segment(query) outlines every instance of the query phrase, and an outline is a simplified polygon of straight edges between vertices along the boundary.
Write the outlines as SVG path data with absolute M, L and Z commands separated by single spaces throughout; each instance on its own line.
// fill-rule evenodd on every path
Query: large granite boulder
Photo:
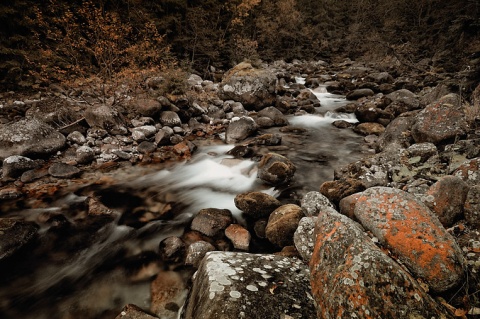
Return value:
M 236 252 L 217 252 L 209 252 L 201 263 L 199 268 L 193 279 L 193 285 L 182 318 L 187 319 L 204 319 L 271 318 L 315 318 L 315 311 L 313 301 L 310 297 L 309 273 L 308 268 L 300 260 L 281 256 L 242 253 Z
M 14 155 L 19 155 L 29 157 L 41 157 L 49 155 L 56 152 L 64 147 L 66 142 L 65 136 L 58 132 L 53 128 L 37 119 L 23 119 L 17 122 L 7 124 L 0 126 L 0 160 L 3 160 L 9 156 Z
M 360 221 L 362 225 L 374 234 L 382 244 L 389 248 L 397 257 L 417 278 L 421 278 L 430 288 L 434 292 L 442 292 L 454 287 L 462 281 L 464 277 L 465 261 L 461 250 L 453 238 L 446 230 L 435 215 L 430 211 L 428 207 L 413 195 L 397 189 L 385 187 L 372 187 L 363 192 L 356 202 L 354 213 L 356 218 Z
M 246 109 L 251 109 L 260 110 L 275 103 L 276 97 L 276 93 L 275 91 L 277 78 L 273 72 L 265 69 L 258 69 L 252 66 L 250 63 L 242 62 L 227 72 L 220 84 L 219 97 L 224 100 L 233 100 L 242 103 Z
M 346 318 L 354 314 L 359 318 L 451 318 L 421 287 L 401 266 L 383 252 L 365 233 L 359 224 L 330 208 L 320 213 L 317 219 L 315 231 L 316 235 L 315 249 L 310 263 L 312 292 L 317 306 L 317 318 Z

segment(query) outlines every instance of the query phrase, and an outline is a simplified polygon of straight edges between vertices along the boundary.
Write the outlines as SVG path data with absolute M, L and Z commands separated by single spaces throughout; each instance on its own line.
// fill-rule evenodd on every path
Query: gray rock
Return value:
M 199 232 L 205 235 L 210 237 L 214 237 L 223 234 L 224 230 L 233 222 L 233 217 L 231 212 L 227 209 L 208 208 L 208 209 L 201 209 L 193 219 L 191 225 L 191 229 Z
M 56 131 L 50 126 L 36 119 L 23 119 L 17 122 L 7 124 L 0 126 L 0 161 L 11 155 L 20 155 L 30 157 L 35 157 L 49 155 L 58 151 L 65 146 L 66 140 L 64 136 Z
M 91 162 L 95 159 L 95 151 L 91 148 L 88 146 L 80 146 L 76 151 L 76 161 L 80 164 L 87 164 Z
M 67 179 L 76 177 L 76 176 L 80 175 L 81 171 L 81 170 L 74 166 L 63 163 L 54 163 L 49 167 L 48 171 L 51 176 L 59 178 L 63 178 Z
M 465 134 L 468 127 L 463 109 L 459 102 L 460 97 L 455 94 L 450 94 L 443 97 L 437 102 L 430 104 L 417 115 L 415 124 L 412 127 L 412 135 L 416 143 L 425 142 L 430 142 L 436 144 L 446 141 Z
M 233 118 L 227 128 L 225 136 L 226 142 L 230 144 L 239 142 L 252 135 L 258 130 L 258 126 L 254 120 L 251 117 L 243 116 L 239 118 Z
M 429 188 L 422 200 L 430 209 L 430 210 L 436 214 L 442 224 L 446 227 L 450 227 L 458 220 L 463 217 L 463 209 L 469 190 L 468 185 L 460 178 L 455 176 L 447 175 L 440 179 Z
M 104 129 L 112 134 L 116 134 L 123 135 L 128 132 L 126 128 L 125 121 L 123 117 L 117 110 L 110 106 L 105 104 L 100 104 L 98 105 L 94 105 L 90 107 L 85 110 L 84 115 L 85 119 L 90 127 L 96 127 Z
M 85 144 L 87 140 L 86 139 L 84 135 L 80 132 L 79 131 L 75 131 L 69 134 L 68 133 L 67 140 L 70 142 L 74 144 L 81 145 Z
M 377 142 L 375 147 L 377 151 L 381 151 L 385 150 L 388 146 L 395 143 L 399 145 L 399 147 L 408 147 L 414 141 L 411 137 L 410 130 L 413 125 L 416 119 L 412 116 L 413 117 L 398 117 L 388 124 L 383 134 L 379 138 Z
M 132 101 L 131 105 L 135 112 L 143 116 L 153 117 L 159 114 L 162 109 L 162 104 L 158 101 L 153 99 L 143 98 L 139 98 Z
M 294 241 L 295 247 L 305 263 L 308 264 L 312 256 L 315 242 L 315 236 L 314 231 L 317 217 L 303 217 L 300 221 L 296 230 L 294 234 Z
M 452 175 L 459 177 L 464 180 L 467 184 L 471 186 L 480 185 L 480 157 L 477 157 L 466 161 L 460 165 L 458 167 L 453 173 Z
M 305 216 L 309 217 L 312 216 L 317 216 L 318 214 L 323 208 L 328 207 L 335 208 L 334 204 L 324 195 L 320 193 L 315 191 L 311 191 L 304 195 L 302 199 L 300 205 L 304 212 Z
M 163 125 L 170 127 L 179 126 L 182 124 L 181 120 L 179 116 L 176 112 L 170 111 L 165 111 L 160 114 L 160 123 Z
M 349 100 L 355 100 L 359 99 L 363 97 L 373 96 L 374 94 L 373 90 L 366 88 L 362 89 L 357 89 L 347 93 L 346 98 Z
M 265 108 L 258 112 L 258 116 L 262 117 L 266 117 L 272 120 L 275 126 L 281 126 L 288 125 L 288 121 L 281 111 L 276 108 L 272 106 Z
M 202 262 L 193 280 L 193 285 L 188 302 L 185 307 L 183 319 L 227 319 L 250 318 L 315 318 L 315 311 L 313 302 L 310 296 L 309 272 L 305 265 L 297 259 L 272 255 L 266 255 L 231 252 L 213 252 L 208 254 Z
M 251 109 L 260 110 L 265 107 L 273 105 L 275 101 L 276 97 L 275 91 L 277 79 L 274 73 L 266 69 L 260 69 L 254 68 L 250 63 L 242 62 L 227 72 L 219 86 L 219 97 L 224 100 L 232 100 L 242 103 L 244 107 Z
M 32 222 L 28 222 L 14 218 L 0 218 L 0 261 L 12 255 L 27 244 L 32 241 L 37 233 L 39 226 Z
M 469 224 L 476 228 L 480 227 L 480 185 L 476 185 L 471 187 L 468 193 L 464 206 L 464 210 L 465 218 Z
M 148 154 L 154 152 L 157 148 L 157 147 L 154 143 L 147 141 L 142 141 L 137 147 L 138 152 L 144 154 Z
M 189 245 L 187 249 L 185 261 L 185 265 L 190 265 L 196 268 L 198 268 L 200 264 L 200 263 L 208 251 L 215 251 L 215 247 L 211 244 L 205 241 L 198 241 Z
M 386 111 L 397 116 L 400 114 L 420 108 L 420 103 L 417 95 L 406 89 L 401 89 L 388 94 L 386 97 L 392 101 L 386 108 L 385 111 Z
M 38 167 L 39 164 L 35 161 L 27 157 L 15 155 L 6 158 L 3 162 L 2 173 L 3 171 L 3 178 L 16 178 L 20 176 L 24 172 Z

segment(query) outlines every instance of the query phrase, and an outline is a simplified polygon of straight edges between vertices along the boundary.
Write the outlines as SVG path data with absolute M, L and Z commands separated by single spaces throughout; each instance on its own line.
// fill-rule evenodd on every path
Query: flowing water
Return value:
M 335 109 L 347 103 L 343 96 L 329 94 L 323 87 L 312 91 L 322 102 L 315 115 L 288 116 L 289 125 L 305 129 L 304 133 L 282 133 L 279 128 L 272 128 L 264 131 L 282 134 L 282 146 L 274 150 L 292 160 L 298 169 L 290 186 L 280 190 L 265 185 L 256 178 L 256 162 L 249 159 L 239 160 L 225 154 L 234 146 L 217 143 L 200 147 L 191 160 L 160 171 L 147 173 L 140 168 L 132 167 L 112 173 L 118 182 L 114 186 L 94 191 L 113 212 L 111 222 L 87 222 L 82 213 L 82 205 L 87 197 L 83 189 L 52 201 L 48 208 L 20 210 L 10 214 L 32 220 L 43 214 L 55 216 L 61 213 L 63 217 L 42 225 L 37 242 L 31 248 L 32 252 L 17 258 L 13 267 L 0 265 L 3 276 L 0 280 L 0 318 L 114 318 L 125 304 L 132 303 L 148 310 L 150 302 L 150 283 L 155 273 L 168 266 L 159 263 L 156 254 L 160 240 L 173 235 L 181 235 L 185 226 L 196 212 L 203 208 L 225 208 L 231 210 L 235 217 L 242 223 L 241 214 L 232 201 L 237 193 L 253 190 L 263 191 L 275 196 L 294 197 L 298 198 L 306 192 L 318 189 L 322 182 L 333 178 L 333 169 L 361 157 L 361 138 L 348 129 L 341 130 L 330 125 L 333 121 L 341 119 L 351 122 L 357 121 L 353 115 L 336 113 Z M 138 225 L 138 214 L 142 214 L 142 222 Z

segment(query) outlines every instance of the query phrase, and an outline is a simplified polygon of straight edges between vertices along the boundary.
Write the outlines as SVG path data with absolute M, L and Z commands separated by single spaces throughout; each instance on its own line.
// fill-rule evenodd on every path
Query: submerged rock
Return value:
M 296 168 L 294 164 L 290 160 L 283 156 L 275 153 L 269 153 L 264 155 L 259 163 L 258 168 L 258 177 L 267 183 L 272 185 L 277 186 L 290 182 L 293 178 Z
M 206 255 L 193 279 L 193 285 L 182 319 L 206 319 L 271 318 L 315 318 L 315 313 L 314 305 L 309 293 L 309 274 L 308 269 L 300 260 L 296 259 L 272 255 L 266 255 L 231 252 L 211 252 Z

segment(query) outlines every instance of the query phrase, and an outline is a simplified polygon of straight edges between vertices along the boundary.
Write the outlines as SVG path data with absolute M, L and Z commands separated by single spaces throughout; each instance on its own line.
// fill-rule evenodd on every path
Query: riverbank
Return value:
M 349 294 L 334 296 L 315 285 L 323 281 L 321 269 L 333 239 L 322 241 L 326 231 L 359 237 L 369 235 L 351 257 L 361 256 L 364 248 L 370 253 L 382 248 L 376 264 L 393 266 L 399 261 L 408 268 L 400 270 L 403 282 L 386 275 L 383 282 L 409 288 L 410 295 L 389 302 L 393 309 L 418 297 L 427 312 L 451 316 L 443 306 L 450 305 L 454 311 L 476 311 L 478 282 L 470 279 L 469 286 L 461 285 L 463 279 L 475 277 L 479 267 L 478 196 L 478 106 L 466 103 L 447 79 L 419 75 L 409 78 L 395 77 L 384 70 L 350 61 L 334 65 L 318 62 L 277 63 L 258 69 L 245 62 L 225 74 L 222 82 L 214 83 L 193 75 L 188 78 L 189 91 L 183 95 L 161 95 L 154 90 L 162 78 L 148 78 L 144 84 L 149 88 L 144 95 L 130 96 L 123 90 L 121 103 L 101 103 L 88 91 L 58 89 L 17 101 L 12 93 L 4 93 L 1 111 L 2 185 L 0 189 L 3 237 L 8 239 L 2 249 L 2 269 L 13 275 L 6 278 L 3 287 L 28 286 L 26 279 L 34 263 L 45 266 L 66 263 L 72 251 L 81 261 L 91 244 L 103 246 L 93 254 L 107 254 L 99 267 L 84 266 L 95 274 L 113 270 L 131 282 L 139 282 L 140 299 L 117 298 L 164 317 L 175 317 L 187 293 L 190 275 L 198 268 L 209 273 L 208 258 L 202 259 L 208 250 L 275 253 L 298 259 L 278 260 L 272 257 L 272 270 L 289 261 L 303 274 L 299 279 L 303 286 L 307 280 L 320 307 L 315 311 L 311 300 L 302 300 L 300 308 L 309 313 L 318 311 L 319 318 L 343 311 L 357 312 L 362 305 L 345 301 Z M 245 221 L 241 223 L 231 213 L 220 208 L 204 207 L 184 230 L 175 223 L 166 227 L 166 221 L 174 220 L 184 207 L 172 192 L 161 193 L 145 186 L 135 189 L 127 184 L 135 178 L 189 159 L 200 145 L 207 142 L 236 144 L 230 154 L 239 160 L 252 159 L 261 183 L 278 190 L 278 199 L 262 193 L 241 193 L 234 200 Z M 439 245 L 451 247 L 452 254 L 445 257 L 461 266 L 438 265 L 453 272 L 441 275 L 454 279 L 437 286 L 438 274 L 431 274 L 427 267 L 383 236 L 382 226 L 368 223 L 383 208 L 369 212 L 358 204 L 362 197 L 369 204 L 376 189 L 383 194 L 403 190 L 395 196 L 420 207 L 422 211 L 412 217 L 400 209 L 395 215 L 407 214 L 407 220 L 421 216 L 426 229 L 435 229 L 435 239 L 422 232 L 428 244 L 419 251 L 433 251 L 434 258 Z M 346 94 L 348 101 L 334 110 L 356 115 L 359 124 L 340 117 L 330 129 L 348 132 L 349 139 L 363 137 L 363 142 L 351 144 L 363 158 L 353 156 L 347 166 L 349 153 L 341 154 L 343 163 L 330 167 L 335 152 L 303 154 L 302 160 L 307 166 L 291 160 L 292 149 L 322 148 L 322 143 L 314 144 L 304 139 L 312 130 L 289 122 L 287 116 L 326 115 L 312 90 L 321 86 L 333 93 Z M 69 285 L 80 282 L 85 273 L 80 272 L 73 276 L 46 277 L 55 283 L 39 295 L 34 289 L 12 294 L 2 291 L 3 307 L 13 317 L 29 317 L 37 299 L 46 298 L 50 290 L 57 291 L 56 298 L 72 295 Z M 270 291 L 286 280 L 278 278 L 263 285 L 246 286 L 247 291 L 220 289 L 216 278 L 217 295 L 195 296 L 195 284 L 186 307 L 187 318 L 195 317 L 193 310 L 199 303 L 211 312 L 208 300 L 217 301 L 227 292 L 230 297 L 222 301 L 234 305 L 232 313 L 240 313 L 234 302 L 249 292 Z M 375 280 L 380 268 L 371 276 L 358 272 L 352 287 L 367 289 L 352 292 L 378 301 Z M 318 181 L 318 193 L 303 187 L 301 176 L 321 174 L 326 170 L 334 177 Z M 80 298 L 69 314 L 76 316 L 94 301 Z M 116 316 L 119 306 L 107 297 L 104 318 Z M 295 318 L 302 314 L 294 306 L 289 315 Z M 332 219 L 348 229 L 331 228 Z M 410 248 L 408 229 L 401 239 Z M 234 281 L 233 274 L 221 274 L 225 280 Z M 353 220 L 361 223 L 364 228 L 350 225 Z M 276 305 L 278 299 L 260 299 Z M 332 268 L 327 276 L 338 278 Z M 317 243 L 312 237 L 316 223 Z M 414 303 L 406 308 L 420 311 Z M 370 282 L 370 291 L 360 283 Z M 305 78 L 305 84 L 297 82 L 298 77 Z M 337 210 L 351 219 L 339 217 Z M 222 263 L 223 257 L 210 256 Z M 135 248 L 139 242 L 146 249 Z M 340 252 L 344 244 L 334 248 Z

